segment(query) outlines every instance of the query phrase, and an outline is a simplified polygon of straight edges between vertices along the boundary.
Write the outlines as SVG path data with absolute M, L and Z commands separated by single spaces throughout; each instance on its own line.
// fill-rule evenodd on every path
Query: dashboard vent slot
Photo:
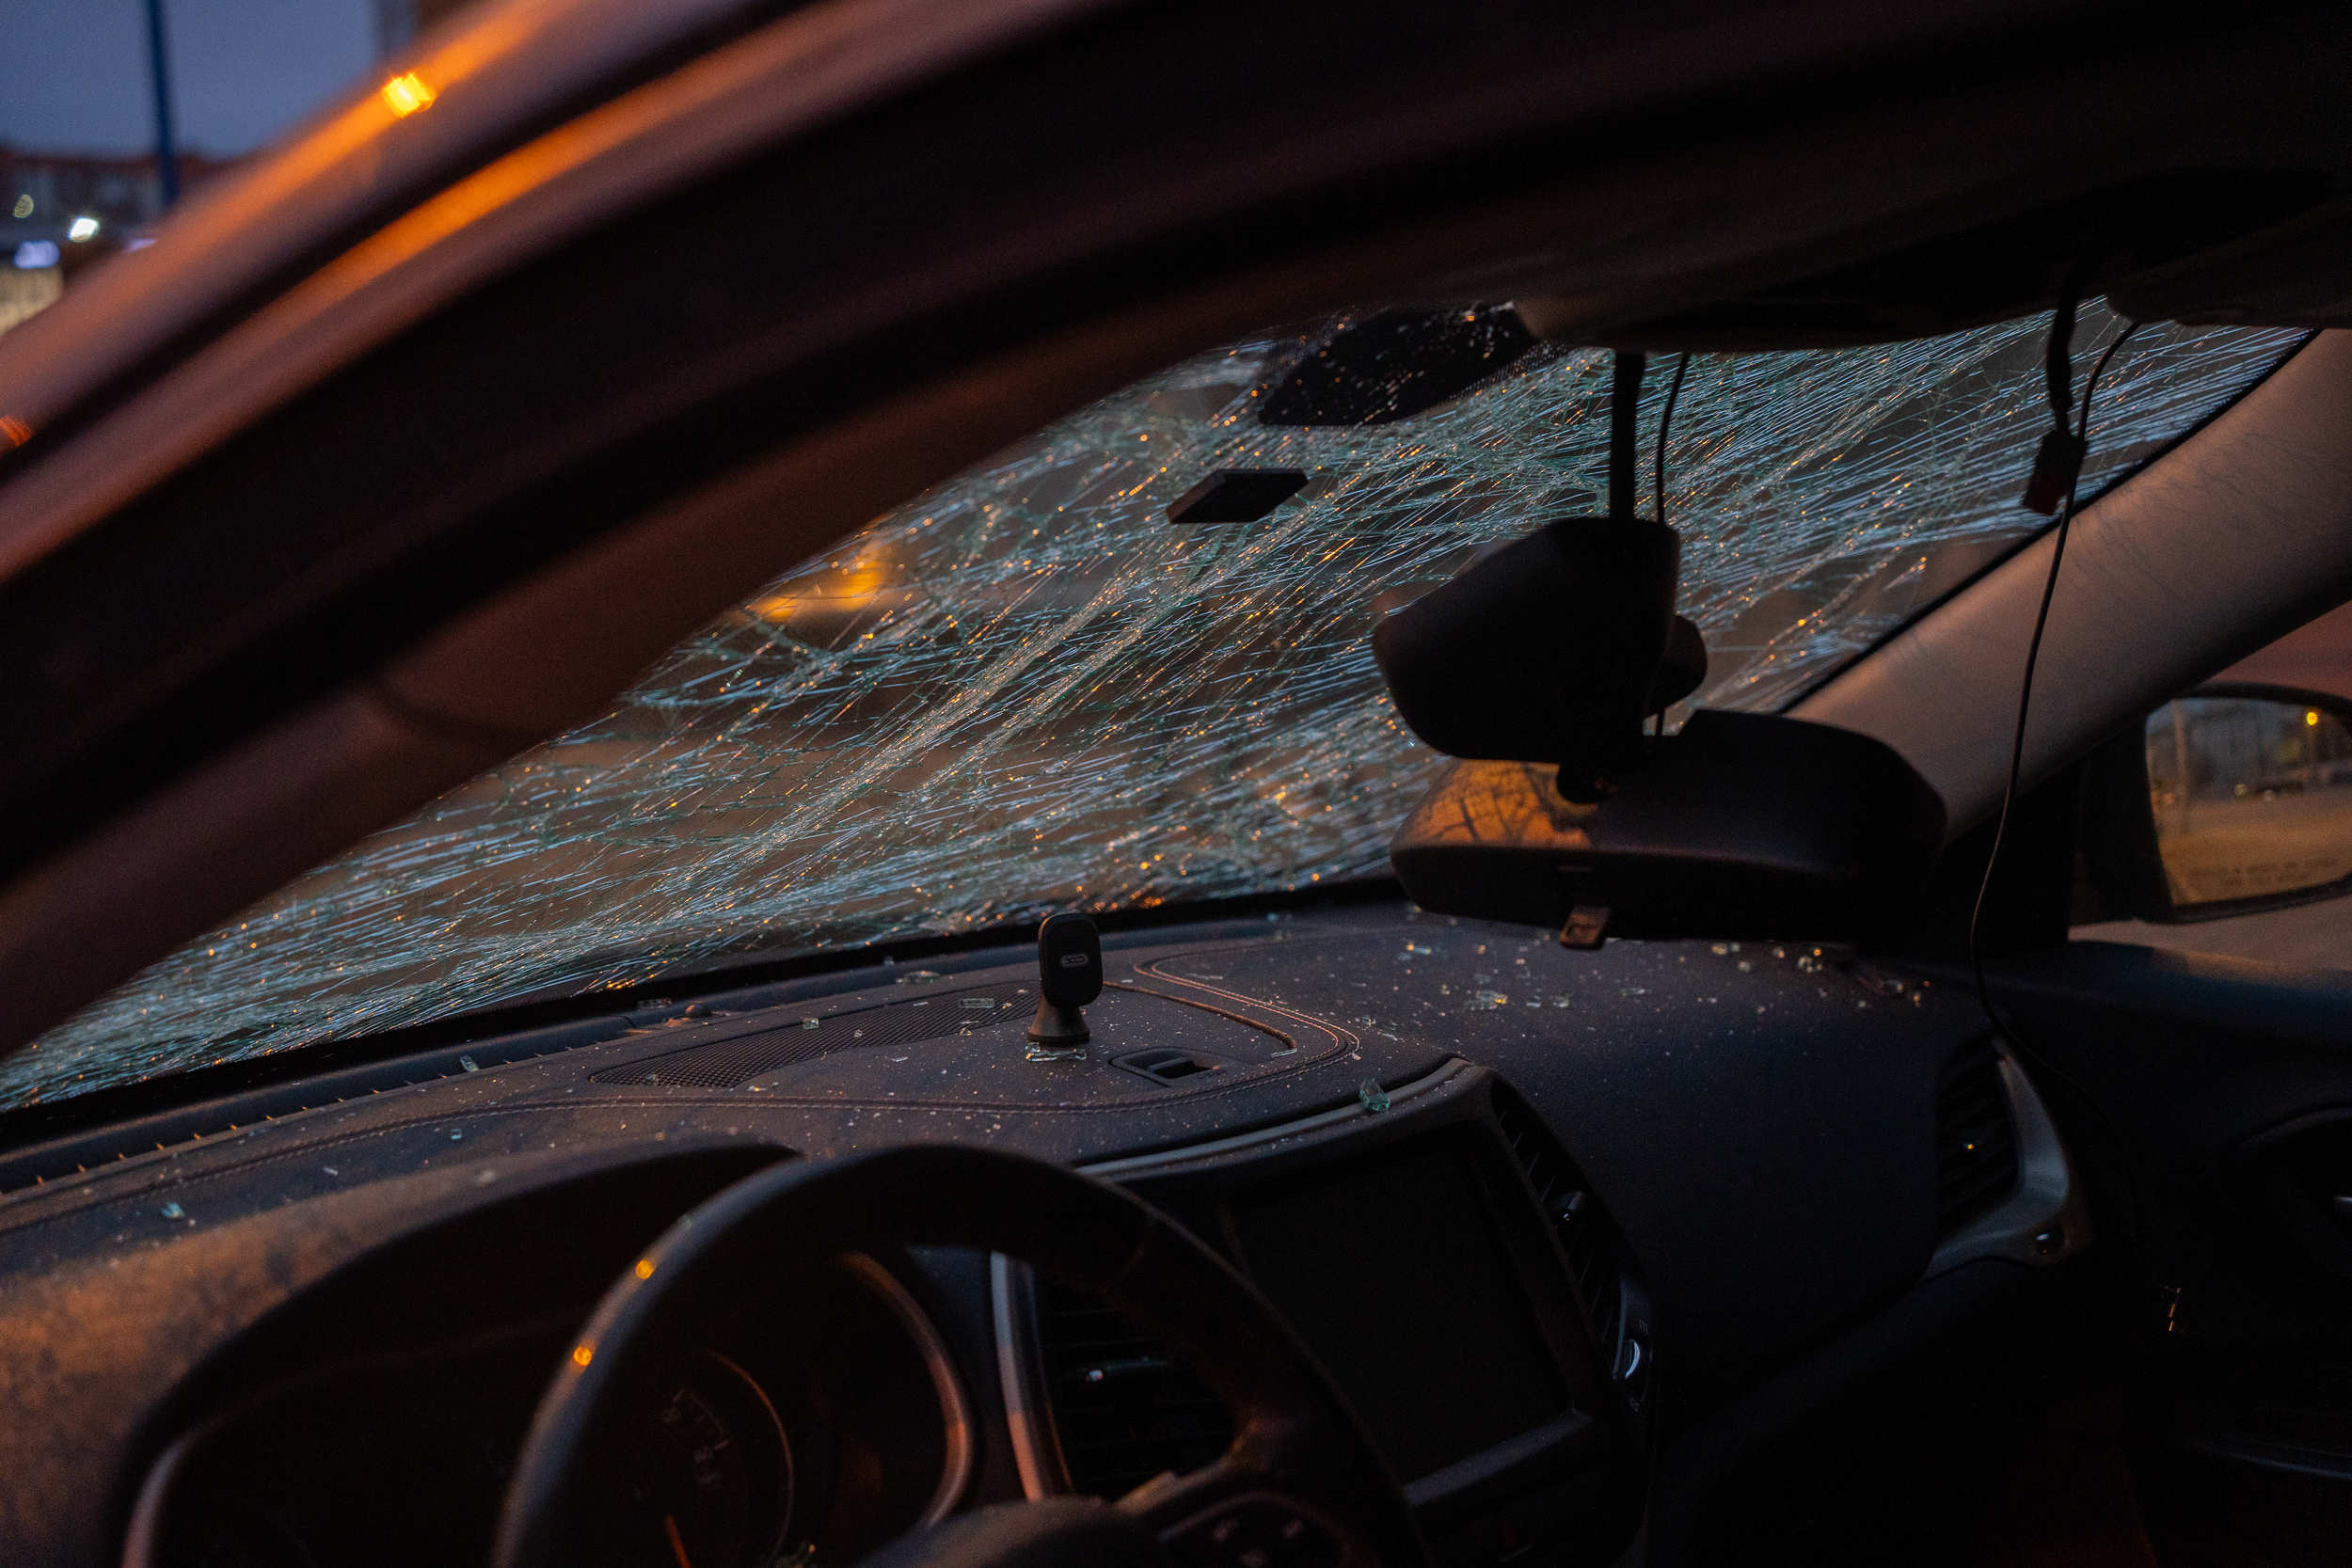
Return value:
M 2003 1202 L 2016 1187 L 2019 1176 L 2018 1151 L 2010 1108 L 2000 1070 L 2000 1052 L 1990 1034 L 1957 1049 L 1938 1078 L 1935 1130 L 1937 1235 L 1946 1237 Z
M 1113 1500 L 1165 1470 L 1184 1474 L 1216 1461 L 1233 1441 L 1230 1412 L 1211 1391 L 1117 1312 L 1078 1291 L 1040 1276 L 1033 1276 L 1040 1359 L 1055 1436 L 1073 1491 Z
M 1529 1104 L 1499 1082 L 1493 1095 L 1493 1107 L 1512 1152 L 1525 1173 L 1562 1245 L 1595 1343 L 1624 1373 L 1633 1370 L 1639 1357 L 1626 1358 L 1618 1344 L 1625 1318 L 1624 1243 L 1581 1172 Z
M 1113 1059 L 1111 1065 L 1163 1085 L 1172 1085 L 1200 1074 L 1218 1070 L 1219 1063 L 1182 1050 L 1162 1048 L 1134 1053 Z

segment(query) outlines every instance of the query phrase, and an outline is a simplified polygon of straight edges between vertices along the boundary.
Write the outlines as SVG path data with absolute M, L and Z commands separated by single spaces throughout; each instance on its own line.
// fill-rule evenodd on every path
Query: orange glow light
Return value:
M 2307 710 L 2305 720 L 2307 726 L 2316 727 L 2319 722 L 2320 716 L 2316 710 Z
M 654 1265 L 650 1259 L 642 1259 L 635 1265 L 635 1275 L 641 1280 L 650 1278 L 654 1271 Z
M 405 117 L 429 106 L 437 97 L 437 93 L 412 71 L 391 78 L 380 90 L 380 96 L 396 116 Z
M 572 1354 L 572 1359 L 576 1365 L 584 1368 L 590 1364 L 593 1357 L 593 1348 L 588 1344 L 582 1343 L 576 1346 Z

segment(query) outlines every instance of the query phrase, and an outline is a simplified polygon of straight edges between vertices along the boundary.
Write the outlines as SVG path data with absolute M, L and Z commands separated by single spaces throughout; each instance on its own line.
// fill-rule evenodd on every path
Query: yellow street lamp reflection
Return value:
M 380 90 L 380 96 L 396 116 L 406 117 L 430 105 L 437 96 L 436 92 L 413 72 L 407 72 L 391 78 Z
M 864 567 L 850 570 L 830 569 L 801 578 L 787 591 L 752 601 L 748 608 L 755 616 L 779 623 L 809 610 L 851 611 L 866 609 L 889 583 L 883 572 Z
M 2305 721 L 2307 726 L 2316 727 L 2320 721 L 2320 714 L 2315 710 L 2306 710 Z

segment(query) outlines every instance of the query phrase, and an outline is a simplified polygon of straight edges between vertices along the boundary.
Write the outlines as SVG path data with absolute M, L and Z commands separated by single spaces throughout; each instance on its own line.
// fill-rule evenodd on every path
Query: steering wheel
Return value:
M 1428 1553 L 1402 1493 L 1354 1411 L 1268 1303 L 1224 1260 L 1163 1214 L 1123 1191 L 1034 1158 L 969 1147 L 934 1144 L 785 1164 L 748 1177 L 681 1218 L 603 1298 L 539 1405 L 500 1519 L 493 1568 L 572 1568 L 590 1558 L 591 1502 L 612 1480 L 629 1416 L 649 1409 L 725 1307 L 772 1277 L 778 1258 L 817 1260 L 894 1245 L 944 1245 L 993 1251 L 1021 1259 L 1114 1306 L 1205 1381 L 1237 1418 L 1234 1443 L 1215 1464 L 1185 1476 L 1150 1481 L 1113 1506 L 1084 1497 L 993 1505 L 900 1538 L 865 1560 L 868 1568 L 1428 1568 Z

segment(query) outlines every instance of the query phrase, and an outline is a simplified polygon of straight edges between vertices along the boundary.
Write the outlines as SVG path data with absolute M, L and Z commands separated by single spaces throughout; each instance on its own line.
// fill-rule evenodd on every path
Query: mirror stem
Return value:
M 1614 351 L 1611 416 L 1611 434 L 1609 477 L 1609 516 L 1614 521 L 1632 521 L 1636 515 L 1639 401 L 1646 365 L 1646 356 L 1639 350 Z

